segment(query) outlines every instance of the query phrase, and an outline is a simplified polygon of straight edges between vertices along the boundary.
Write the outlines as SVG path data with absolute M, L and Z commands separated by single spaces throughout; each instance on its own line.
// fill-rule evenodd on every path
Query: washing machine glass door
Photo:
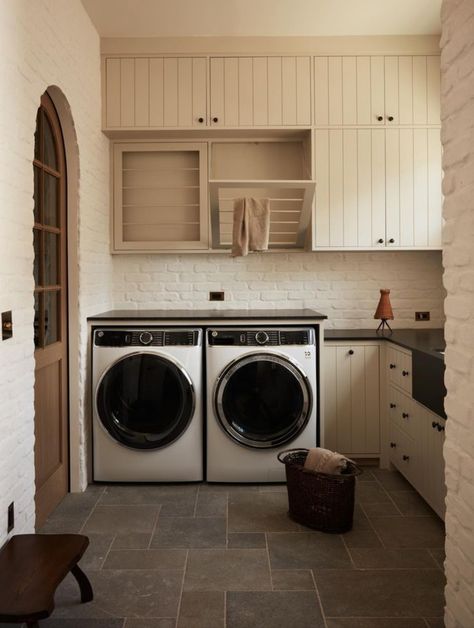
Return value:
M 312 403 L 311 389 L 306 376 L 294 363 L 282 356 L 270 354 L 252 354 L 237 360 L 230 364 L 218 380 L 214 398 L 216 414 L 224 430 L 235 440 L 244 445 L 255 448 L 272 448 L 290 441 L 303 430 L 309 419 Z
M 157 449 L 171 443 L 181 436 L 188 426 L 193 416 L 195 405 L 195 394 L 191 380 L 185 370 L 171 360 L 152 353 L 135 353 L 118 360 L 106 371 L 97 388 L 96 399 L 97 412 L 102 424 L 112 437 L 123 445 L 137 449 Z

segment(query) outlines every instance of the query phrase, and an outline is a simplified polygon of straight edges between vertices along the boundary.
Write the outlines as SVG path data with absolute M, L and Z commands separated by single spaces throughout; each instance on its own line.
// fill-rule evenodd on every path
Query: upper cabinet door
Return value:
M 210 92 L 211 96 L 210 119 L 211 126 L 232 127 L 289 126 L 309 126 L 311 122 L 311 61 L 310 57 L 213 57 L 210 61 Z
M 379 125 L 383 126 L 414 125 L 440 125 L 440 79 L 439 56 L 358 56 L 316 57 L 314 61 L 314 121 L 316 126 L 344 126 Z
M 152 58 L 106 58 L 105 63 L 105 129 L 127 128 L 189 128 L 205 126 L 207 122 L 207 102 L 206 57 L 154 57 Z

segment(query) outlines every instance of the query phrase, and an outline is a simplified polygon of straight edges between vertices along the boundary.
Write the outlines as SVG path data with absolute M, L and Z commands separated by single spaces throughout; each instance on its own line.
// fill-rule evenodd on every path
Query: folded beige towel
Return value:
M 249 251 L 262 251 L 268 249 L 270 222 L 270 206 L 268 199 L 257 199 L 251 198 L 237 198 L 234 202 L 233 225 L 232 250 L 231 254 L 233 257 L 240 256 L 246 256 Z
M 304 466 L 305 469 L 318 472 L 330 474 L 341 474 L 342 471 L 346 469 L 347 461 L 352 462 L 351 460 L 340 454 L 323 448 L 311 448 L 308 452 Z

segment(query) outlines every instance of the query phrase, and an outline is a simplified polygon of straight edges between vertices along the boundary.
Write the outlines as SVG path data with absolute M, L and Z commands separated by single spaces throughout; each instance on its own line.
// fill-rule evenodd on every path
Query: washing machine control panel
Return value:
M 208 346 L 272 346 L 295 345 L 311 345 L 315 344 L 314 337 L 314 330 L 311 328 L 279 328 L 251 329 L 248 328 L 244 329 L 209 329 L 207 333 Z
M 200 346 L 202 334 L 201 330 L 195 329 L 124 329 L 109 329 L 96 329 L 94 332 L 94 345 L 100 347 L 128 347 L 165 346 Z

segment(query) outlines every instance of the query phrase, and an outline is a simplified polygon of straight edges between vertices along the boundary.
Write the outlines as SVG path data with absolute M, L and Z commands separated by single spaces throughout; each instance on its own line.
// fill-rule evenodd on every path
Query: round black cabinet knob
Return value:
M 437 428 L 439 432 L 445 431 L 445 427 L 440 424 L 439 425 L 438 423 Z
M 408 461 L 409 460 L 409 456 L 407 455 L 403 455 L 402 458 L 404 461 Z
M 390 447 L 392 448 L 396 448 L 396 443 L 392 442 L 390 442 Z
M 353 355 L 354 354 L 354 350 L 350 349 L 348 352 L 349 355 Z
M 437 426 L 438 427 L 439 424 L 437 422 L 433 421 L 432 423 L 432 427 L 434 430 Z
M 140 334 L 139 339 L 140 343 L 144 345 L 149 345 L 153 341 L 153 337 L 152 333 L 145 331 Z
M 394 118 L 393 116 L 388 116 L 388 121 L 391 122 L 395 119 Z
M 396 365 L 392 363 L 389 365 L 390 370 L 391 369 L 395 369 L 396 367 Z
M 390 408 L 396 408 L 396 404 L 394 403 L 390 403 Z
M 377 242 L 380 244 L 383 244 L 384 243 L 384 239 L 383 238 L 379 238 Z
M 213 117 L 212 120 L 215 124 L 216 123 L 218 122 L 218 117 Z
M 260 345 L 263 345 L 267 343 L 269 339 L 269 337 L 267 333 L 263 331 L 259 331 L 258 333 L 257 331 L 255 338 L 256 342 Z
M 204 122 L 204 118 L 203 117 L 199 117 L 198 120 L 199 123 L 203 123 Z
M 391 244 L 395 243 L 395 239 L 394 238 L 390 238 L 389 241 L 390 245 Z
M 402 373 L 403 376 L 406 377 L 409 375 L 409 372 L 405 370 L 403 370 Z
M 409 414 L 404 412 L 402 414 L 403 419 L 404 418 L 409 418 Z
M 377 115 L 377 119 L 380 123 L 380 121 L 383 121 L 383 116 L 379 115 L 378 117 Z

